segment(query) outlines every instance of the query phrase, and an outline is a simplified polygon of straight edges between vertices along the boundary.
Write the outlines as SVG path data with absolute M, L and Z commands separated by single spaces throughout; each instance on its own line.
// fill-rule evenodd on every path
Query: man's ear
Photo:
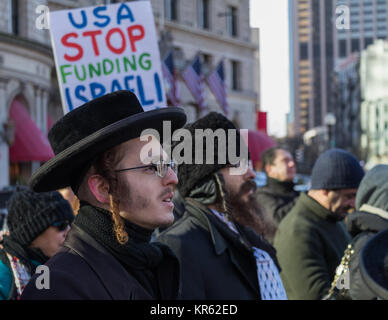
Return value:
M 321 191 L 324 196 L 328 196 L 329 192 L 331 191 L 329 190 L 324 189 Z
M 88 186 L 90 191 L 96 199 L 98 201 L 101 203 L 108 204 L 110 203 L 109 192 L 109 185 L 107 181 L 102 176 L 98 175 L 91 175 L 88 179 Z

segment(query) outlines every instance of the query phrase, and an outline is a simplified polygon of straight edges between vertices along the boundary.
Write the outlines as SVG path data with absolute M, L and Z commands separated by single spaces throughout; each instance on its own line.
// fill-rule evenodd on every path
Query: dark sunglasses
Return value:
M 69 225 L 70 225 L 69 221 L 65 220 L 66 221 L 54 222 L 52 225 L 58 229 L 60 231 L 62 231 L 66 230 Z

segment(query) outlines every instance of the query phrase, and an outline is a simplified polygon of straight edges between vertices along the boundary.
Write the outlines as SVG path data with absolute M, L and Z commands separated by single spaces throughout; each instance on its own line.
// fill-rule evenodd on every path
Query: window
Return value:
M 365 48 L 373 43 L 373 38 L 365 38 L 364 41 L 364 48 Z
M 164 9 L 166 19 L 172 21 L 177 21 L 178 19 L 178 13 L 177 15 L 178 9 L 178 0 L 164 0 L 164 5 L 165 11 Z
M 211 0 L 199 0 L 197 1 L 198 17 L 198 26 L 203 29 L 209 29 L 209 1 Z
M 308 58 L 308 44 L 306 43 L 301 43 L 300 46 L 300 59 L 303 60 L 307 60 Z
M 354 52 L 359 52 L 360 50 L 360 44 L 359 39 L 352 39 L 351 42 L 351 50 L 352 54 Z
M 236 37 L 237 35 L 237 8 L 233 7 L 234 6 L 230 6 L 228 7 L 227 16 L 227 29 L 229 36 Z
M 19 19 L 18 15 L 19 5 L 18 0 L 8 0 L 8 31 L 11 33 L 18 35 L 19 33 Z
M 231 89 L 237 91 L 238 91 L 241 89 L 239 80 L 240 76 L 240 63 L 237 61 L 232 60 L 231 63 Z
M 202 70 L 203 74 L 207 74 L 207 73 L 211 72 L 212 64 L 212 56 L 208 54 L 202 53 L 200 53 L 200 59 L 202 66 Z
M 346 57 L 347 55 L 347 41 L 343 39 L 339 41 L 339 57 L 342 58 Z

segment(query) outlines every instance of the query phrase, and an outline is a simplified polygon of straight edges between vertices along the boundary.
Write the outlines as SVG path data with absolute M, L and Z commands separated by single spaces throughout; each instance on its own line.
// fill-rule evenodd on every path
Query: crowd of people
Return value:
M 165 108 L 145 112 L 136 97 L 131 91 L 117 91 L 90 101 L 66 114 L 50 129 L 49 138 L 55 157 L 40 167 L 32 176 L 29 187 L 17 187 L 8 204 L 8 233 L 4 234 L 0 243 L 0 299 L 36 300 L 41 299 L 106 299 L 125 300 L 146 299 L 243 300 L 332 299 L 388 299 L 388 239 L 388 165 L 378 165 L 365 174 L 357 158 L 345 150 L 331 148 L 319 156 L 312 170 L 310 191 L 298 193 L 294 190 L 295 163 L 289 151 L 276 146 L 262 153 L 262 167 L 267 176 L 267 185 L 256 187 L 254 166 L 249 159 L 248 147 L 233 123 L 221 114 L 212 112 L 192 123 L 186 124 L 186 116 L 181 108 Z M 177 165 L 160 139 L 155 139 L 155 132 L 163 137 L 163 121 L 170 121 L 173 130 L 185 128 L 192 138 L 173 142 L 171 149 L 189 153 L 189 160 Z M 206 136 L 196 135 L 197 130 L 236 130 L 236 135 L 227 135 L 226 143 L 216 138 L 213 144 L 205 143 Z M 49 287 L 38 285 L 41 274 L 35 270 L 44 264 L 49 272 Z M 144 129 L 154 129 L 154 135 L 141 136 Z M 207 155 L 210 150 L 214 161 L 208 162 Z M 238 162 L 233 155 L 232 149 L 237 152 Z

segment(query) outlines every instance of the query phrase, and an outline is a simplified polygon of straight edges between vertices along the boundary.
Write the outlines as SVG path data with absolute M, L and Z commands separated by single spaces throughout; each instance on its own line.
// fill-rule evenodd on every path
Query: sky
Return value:
M 288 9 L 288 0 L 278 0 L 274 1 L 262 0 L 250 0 L 250 23 L 252 28 L 260 28 L 260 62 L 261 72 L 260 76 L 261 106 L 262 111 L 267 111 L 268 127 L 268 133 L 278 137 L 286 136 L 286 115 L 289 111 L 290 107 L 289 62 L 289 42 Z

